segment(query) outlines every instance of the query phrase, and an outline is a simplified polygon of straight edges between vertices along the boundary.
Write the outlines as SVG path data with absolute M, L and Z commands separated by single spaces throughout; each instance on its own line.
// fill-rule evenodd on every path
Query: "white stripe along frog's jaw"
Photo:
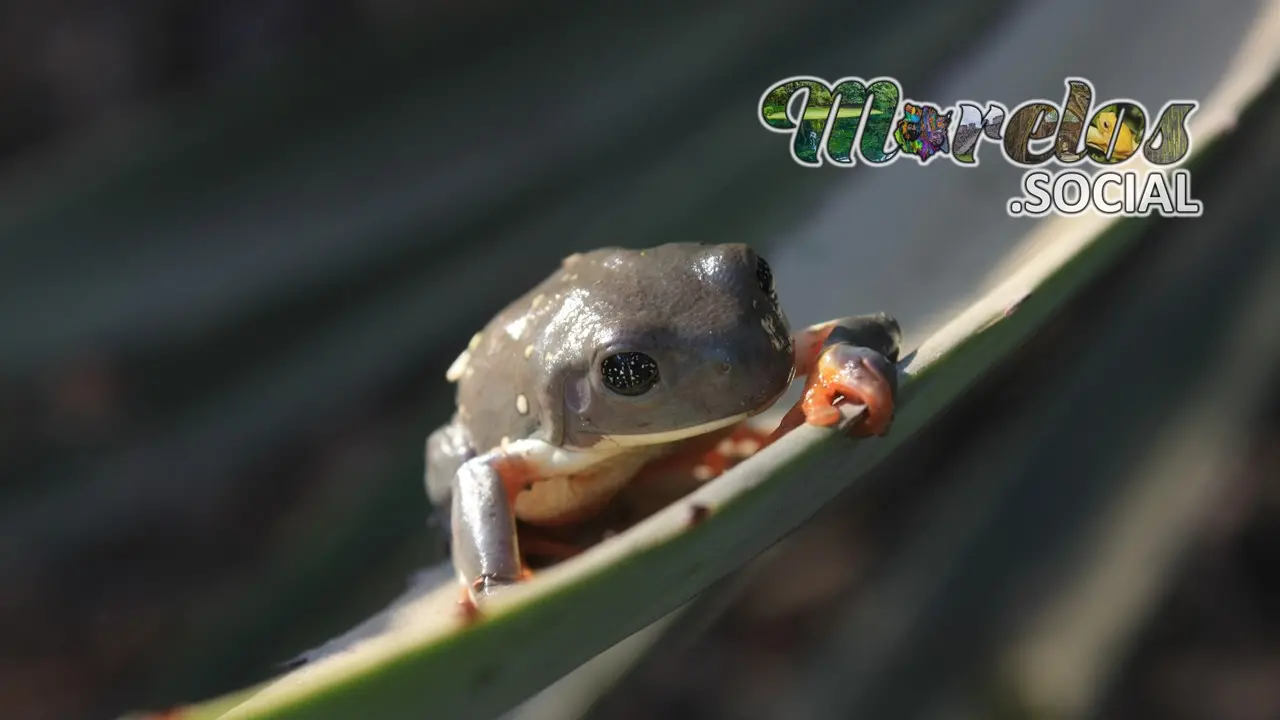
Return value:
M 738 423 L 746 419 L 750 413 L 742 413 L 728 417 L 685 428 L 654 433 L 605 435 L 601 437 L 601 445 L 607 447 L 611 445 L 619 448 L 638 447 L 666 444 L 702 435 L 722 429 Z

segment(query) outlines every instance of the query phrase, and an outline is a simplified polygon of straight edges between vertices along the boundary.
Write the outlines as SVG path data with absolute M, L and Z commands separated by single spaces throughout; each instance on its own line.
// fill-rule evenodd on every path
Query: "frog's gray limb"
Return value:
M 498 586 L 518 582 L 524 577 L 518 545 L 513 499 L 529 483 L 542 479 L 568 476 L 599 465 L 616 453 L 616 449 L 586 450 L 559 447 L 538 439 L 527 438 L 507 443 L 502 447 L 465 461 L 454 476 L 452 492 L 452 556 L 459 580 L 470 588 L 474 595 L 483 595 Z
M 505 485 L 490 456 L 481 456 L 465 462 L 456 473 L 452 495 L 453 562 L 459 579 L 477 595 L 483 595 L 497 586 L 518 582 L 522 571 L 517 540 L 515 519 Z
M 852 316 L 822 324 L 832 328 L 823 343 L 824 347 L 844 343 L 873 350 L 881 355 L 891 363 L 897 363 L 902 337 L 901 329 L 895 318 L 883 313 L 879 314 Z

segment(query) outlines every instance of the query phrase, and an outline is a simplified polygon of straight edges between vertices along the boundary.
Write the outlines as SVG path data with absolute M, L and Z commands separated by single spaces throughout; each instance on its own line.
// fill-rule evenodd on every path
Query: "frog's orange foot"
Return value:
M 775 438 L 804 423 L 826 427 L 837 424 L 842 416 L 837 406 L 843 401 L 860 404 L 866 407 L 864 418 L 849 430 L 854 436 L 876 436 L 885 434 L 891 426 L 894 414 L 896 386 L 894 368 L 888 360 L 873 350 L 844 343 L 838 343 L 830 346 L 822 353 L 807 379 L 803 399 L 787 413 L 775 434 Z
M 836 404 L 841 400 L 862 404 L 866 407 L 865 418 L 851 429 L 852 434 L 877 436 L 885 434 L 892 423 L 895 409 L 896 375 L 891 363 L 874 350 L 842 343 L 833 345 L 824 351 L 809 378 L 801 405 L 806 421 L 811 424 L 825 426 L 835 425 L 842 418 Z

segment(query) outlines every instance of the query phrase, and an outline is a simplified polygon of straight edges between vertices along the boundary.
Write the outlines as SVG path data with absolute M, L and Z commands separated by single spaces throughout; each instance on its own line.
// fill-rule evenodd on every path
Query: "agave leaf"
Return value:
M 428 713 L 485 715 L 501 712 L 585 661 L 682 604 L 796 527 L 940 411 L 1044 322 L 1057 307 L 1125 252 L 1141 221 L 1056 223 L 1059 238 L 997 288 L 924 343 L 904 367 L 903 399 L 895 430 L 885 438 L 857 444 L 830 430 L 803 427 L 726 474 L 632 528 L 487 604 L 480 619 L 468 619 L 456 607 L 457 590 L 447 575 L 381 619 L 382 631 L 358 640 L 267 685 L 227 711 L 227 701 L 191 709 L 198 715 L 231 719 L 417 717 Z

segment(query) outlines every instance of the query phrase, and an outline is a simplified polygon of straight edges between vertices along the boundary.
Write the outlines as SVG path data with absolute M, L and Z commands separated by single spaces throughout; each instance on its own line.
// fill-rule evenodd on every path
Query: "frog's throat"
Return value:
M 625 434 L 605 435 L 601 436 L 601 443 L 613 445 L 619 447 L 638 447 L 670 443 L 716 431 L 738 423 L 746 419 L 750 413 L 743 413 L 690 427 L 656 433 L 636 434 Z

